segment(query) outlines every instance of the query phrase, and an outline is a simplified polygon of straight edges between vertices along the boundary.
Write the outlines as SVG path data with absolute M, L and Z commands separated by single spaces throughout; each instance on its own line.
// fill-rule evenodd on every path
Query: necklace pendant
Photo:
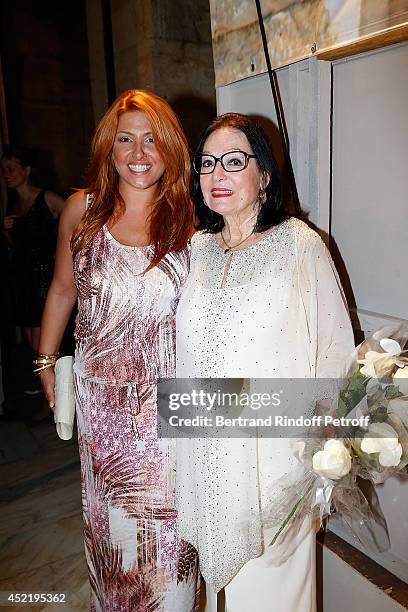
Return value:
M 221 238 L 223 242 L 227 248 L 225 249 L 224 250 L 224 254 L 231 252 L 239 246 L 243 244 L 245 242 L 253 235 L 254 231 L 252 229 L 252 232 L 242 240 L 236 244 L 234 245 L 230 245 L 228 244 L 223 236 L 222 231 L 221 232 Z

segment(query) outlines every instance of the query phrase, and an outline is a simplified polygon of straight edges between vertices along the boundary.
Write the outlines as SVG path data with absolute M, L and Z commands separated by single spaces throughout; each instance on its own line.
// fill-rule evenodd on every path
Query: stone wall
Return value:
M 406 39 L 408 22 L 408 0 L 263 0 L 261 4 L 271 64 L 275 68 L 291 64 L 304 58 L 325 53 L 358 42 L 368 43 L 367 38 L 381 37 L 394 30 L 393 36 L 400 36 L 399 40 Z M 210 0 L 216 80 L 217 87 L 266 72 L 266 65 L 258 21 L 256 6 L 254 0 Z M 376 48 L 383 46 L 383 41 Z
M 169 101 L 180 117 L 192 147 L 196 144 L 199 135 L 215 114 L 215 93 L 211 38 L 209 0 L 146 0 L 142 2 L 135 0 L 111 0 L 111 10 L 116 89 L 117 94 L 132 87 L 152 90 Z M 91 47 L 91 73 L 95 74 L 94 83 L 106 82 L 106 77 L 100 62 L 101 51 L 95 52 L 97 47 L 101 49 L 101 32 L 98 45 Z M 98 39 L 97 30 L 101 30 L 92 0 L 87 0 L 87 7 L 89 40 Z M 101 92 L 93 92 L 95 115 L 100 116 L 99 103 Z
M 168 99 L 180 116 L 193 149 L 200 134 L 216 114 L 215 101 L 214 69 L 212 51 L 209 0 L 156 0 L 152 2 L 154 30 L 153 53 L 155 69 L 154 76 L 154 86 L 157 93 Z
M 95 125 L 108 107 L 108 94 L 105 57 L 106 25 L 103 21 L 103 9 L 110 11 L 112 26 L 114 75 L 117 94 L 129 87 L 151 89 L 168 100 L 179 114 L 192 148 L 197 144 L 198 136 L 215 114 L 215 95 L 211 40 L 209 0 L 78 0 L 66 3 L 56 3 L 52 0 L 15 0 L 0 3 L 0 45 L 6 94 L 7 114 L 11 142 L 32 148 L 39 152 L 40 171 L 44 186 L 67 195 L 73 187 L 81 187 L 89 153 L 89 147 Z

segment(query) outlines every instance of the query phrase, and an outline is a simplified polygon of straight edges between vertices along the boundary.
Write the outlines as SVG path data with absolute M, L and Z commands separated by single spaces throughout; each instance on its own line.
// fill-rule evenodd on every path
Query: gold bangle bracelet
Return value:
M 44 357 L 40 356 L 42 357 L 36 357 L 33 361 L 33 365 L 38 366 L 51 365 L 55 365 L 55 364 L 57 360 L 57 356 L 50 356 Z
M 55 359 L 48 358 L 50 359 L 40 358 L 38 358 L 33 360 L 33 364 L 36 365 L 44 365 L 50 363 L 56 363 L 57 359 L 53 358 Z

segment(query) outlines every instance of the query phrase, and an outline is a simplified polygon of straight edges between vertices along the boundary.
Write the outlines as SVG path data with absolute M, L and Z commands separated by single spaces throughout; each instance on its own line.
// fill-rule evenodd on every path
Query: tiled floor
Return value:
M 64 605 L 46 604 L 22 608 L 33 610 L 67 610 L 80 611 L 89 609 L 88 583 L 83 544 L 79 460 L 76 441 L 64 442 L 57 437 L 53 422 L 32 428 L 21 422 L 2 423 L 0 433 L 0 450 L 2 454 L 0 468 L 1 489 L 0 494 L 0 591 L 67 592 L 69 604 Z M 22 609 L 10 606 L 8 610 Z

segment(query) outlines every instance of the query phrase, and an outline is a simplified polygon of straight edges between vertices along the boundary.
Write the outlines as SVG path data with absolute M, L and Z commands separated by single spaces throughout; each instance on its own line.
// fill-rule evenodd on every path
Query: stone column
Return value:
M 127 89 L 138 88 L 151 90 L 168 100 L 180 116 L 192 147 L 196 144 L 199 134 L 215 114 L 215 93 L 211 38 L 209 0 L 123 0 L 111 0 L 113 41 L 115 60 L 115 74 L 117 94 Z M 96 28 L 90 22 L 87 28 Z M 90 43 L 90 53 L 94 52 Z
M 101 3 L 94 0 L 86 0 L 86 12 L 89 54 L 89 62 L 90 82 L 94 120 L 96 125 L 107 108 L 108 102 L 105 61 L 103 20 Z

